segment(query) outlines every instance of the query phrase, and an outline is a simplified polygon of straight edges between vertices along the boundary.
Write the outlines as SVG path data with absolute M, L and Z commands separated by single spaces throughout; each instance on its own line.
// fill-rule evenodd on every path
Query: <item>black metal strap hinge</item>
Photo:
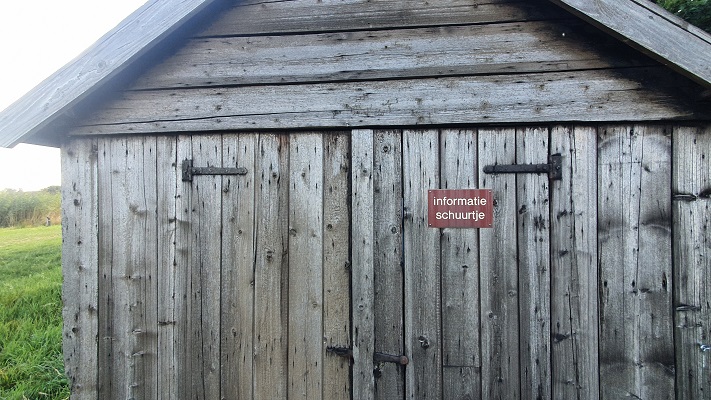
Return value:
M 198 175 L 247 175 L 247 169 L 242 167 L 231 168 L 213 167 L 193 167 L 193 160 L 187 159 L 182 162 L 182 181 L 188 182 L 192 182 L 193 176 Z
M 483 170 L 486 174 L 531 173 L 537 173 L 535 174 L 547 173 L 550 180 L 558 180 L 562 179 L 562 158 L 560 154 L 554 154 L 549 157 L 549 164 L 525 164 L 503 165 L 493 165 L 485 166 Z

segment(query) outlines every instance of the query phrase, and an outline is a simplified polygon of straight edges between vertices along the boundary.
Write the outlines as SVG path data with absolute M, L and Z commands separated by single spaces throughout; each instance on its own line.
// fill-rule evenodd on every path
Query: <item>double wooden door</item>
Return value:
M 618 398 L 634 394 L 641 397 L 670 398 L 674 396 L 674 358 L 671 280 L 671 139 L 664 127 L 543 127 L 385 131 L 357 130 L 352 133 L 352 241 L 353 399 L 413 399 Z M 429 228 L 427 222 L 427 189 L 479 188 L 493 189 L 494 219 L 492 228 L 473 229 Z M 485 165 L 546 164 L 554 153 L 561 156 L 561 179 L 551 180 L 547 174 L 484 174 Z M 408 366 L 373 361 L 372 352 L 407 355 Z

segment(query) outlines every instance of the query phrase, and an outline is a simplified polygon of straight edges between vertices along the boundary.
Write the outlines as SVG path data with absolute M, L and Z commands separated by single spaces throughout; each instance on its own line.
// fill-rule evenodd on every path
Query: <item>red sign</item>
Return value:
M 491 189 L 440 189 L 440 190 L 428 190 L 428 226 L 436 228 L 488 228 L 492 227 L 493 219 L 493 195 Z

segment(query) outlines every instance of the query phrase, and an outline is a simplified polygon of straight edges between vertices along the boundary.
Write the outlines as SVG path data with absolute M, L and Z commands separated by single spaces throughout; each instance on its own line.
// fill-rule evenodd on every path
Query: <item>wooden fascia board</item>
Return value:
M 696 81 L 706 87 L 711 87 L 711 35 L 673 15 L 649 0 L 549 0 L 629 44 L 680 73 Z
M 0 147 L 12 147 L 19 143 L 31 140 L 32 136 L 47 127 L 61 114 L 101 87 L 124 70 L 133 62 L 149 52 L 159 43 L 184 23 L 216 0 L 150 0 L 100 39 L 83 53 L 42 82 L 21 98 L 0 113 Z

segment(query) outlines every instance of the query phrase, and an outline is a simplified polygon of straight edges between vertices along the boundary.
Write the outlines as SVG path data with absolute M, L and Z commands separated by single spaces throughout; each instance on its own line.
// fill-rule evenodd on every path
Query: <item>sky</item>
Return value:
M 86 49 L 130 14 L 144 4 L 147 0 L 3 0 L 0 4 L 0 109 L 4 109 Z M 61 184 L 59 150 L 47 147 L 21 144 L 12 149 L 0 148 L 0 190 L 9 189 L 33 191 Z

